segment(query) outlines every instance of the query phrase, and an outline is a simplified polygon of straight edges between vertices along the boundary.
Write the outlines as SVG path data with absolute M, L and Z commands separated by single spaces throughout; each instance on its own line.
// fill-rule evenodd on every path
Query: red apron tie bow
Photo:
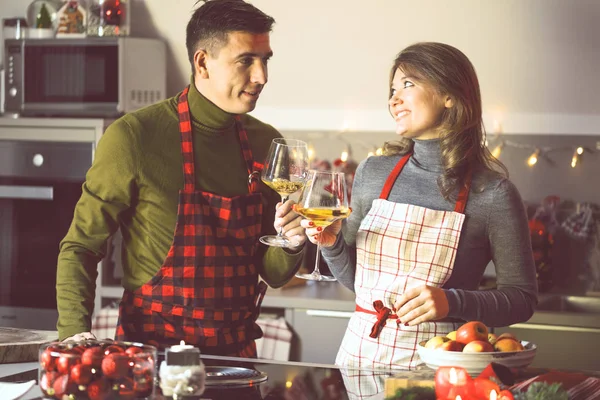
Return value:
M 381 332 L 381 331 L 385 325 L 387 319 L 397 317 L 395 314 L 390 317 L 390 315 L 392 312 L 390 308 L 384 306 L 382 301 L 377 300 L 373 303 L 376 313 L 377 317 L 377 321 L 374 325 L 369 336 L 372 338 L 377 338 Z

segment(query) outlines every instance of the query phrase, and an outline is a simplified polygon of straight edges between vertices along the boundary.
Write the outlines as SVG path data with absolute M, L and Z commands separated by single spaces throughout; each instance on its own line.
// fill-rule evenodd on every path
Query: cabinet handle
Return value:
M 353 312 L 334 311 L 322 310 L 316 310 L 309 309 L 305 311 L 308 316 L 323 317 L 345 318 L 350 319 L 353 314 Z
M 17 316 L 15 315 L 2 315 L 0 318 L 6 320 L 16 320 L 17 318 Z
M 577 332 L 596 333 L 600 333 L 600 329 L 594 328 L 576 327 L 557 325 L 530 324 L 528 323 L 517 323 L 519 324 L 510 325 L 509 328 L 527 329 L 538 330 L 547 330 L 562 331 Z
M 53 187 L 49 186 L 24 186 L 4 185 L 0 185 L 0 198 L 7 199 L 24 199 L 47 200 L 53 200 Z

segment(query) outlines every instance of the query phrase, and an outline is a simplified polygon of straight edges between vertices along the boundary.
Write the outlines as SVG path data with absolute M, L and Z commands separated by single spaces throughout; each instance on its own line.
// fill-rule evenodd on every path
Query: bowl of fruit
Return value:
M 418 344 L 417 351 L 420 358 L 429 368 L 436 369 L 441 366 L 455 366 L 465 368 L 469 374 L 479 374 L 492 362 L 500 364 L 510 368 L 524 368 L 531 364 L 535 356 L 537 348 L 535 344 L 517 339 L 515 335 L 508 333 L 504 333 L 498 336 L 490 332 L 484 323 L 477 321 L 471 321 L 461 325 L 458 329 L 443 336 L 439 335 L 430 338 Z
M 39 354 L 39 385 L 45 399 L 81 398 L 93 400 L 100 399 L 148 399 L 154 396 L 154 382 L 156 375 L 157 347 L 137 343 L 106 340 L 87 340 L 79 342 L 51 342 L 40 347 Z

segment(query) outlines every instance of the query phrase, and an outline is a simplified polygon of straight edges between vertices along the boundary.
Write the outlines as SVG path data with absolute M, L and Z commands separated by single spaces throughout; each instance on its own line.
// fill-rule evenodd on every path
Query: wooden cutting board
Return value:
M 0 327 L 0 364 L 24 362 L 34 361 L 38 360 L 38 354 L 40 346 L 45 343 L 58 340 L 58 335 L 56 331 L 43 331 L 14 328 Z

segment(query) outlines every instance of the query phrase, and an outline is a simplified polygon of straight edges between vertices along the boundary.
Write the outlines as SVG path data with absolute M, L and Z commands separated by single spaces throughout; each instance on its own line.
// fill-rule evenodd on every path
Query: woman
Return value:
M 356 310 L 350 321 L 335 363 L 348 368 L 367 368 L 414 367 L 421 363 L 416 352 L 417 343 L 436 335 L 445 335 L 466 321 L 479 320 L 491 327 L 511 325 L 531 318 L 537 299 L 537 285 L 525 209 L 518 191 L 508 179 L 506 169 L 485 147 L 480 90 L 474 67 L 465 55 L 454 47 L 440 43 L 417 43 L 401 51 L 394 62 L 390 77 L 389 111 L 395 120 L 399 142 L 385 144 L 385 156 L 369 158 L 361 162 L 356 172 L 352 194 L 352 214 L 343 224 L 339 221 L 322 230 L 307 220 L 302 221 L 310 241 L 321 243 L 323 256 L 338 280 L 356 293 Z M 495 262 L 498 289 L 481 291 L 477 287 L 489 261 Z

